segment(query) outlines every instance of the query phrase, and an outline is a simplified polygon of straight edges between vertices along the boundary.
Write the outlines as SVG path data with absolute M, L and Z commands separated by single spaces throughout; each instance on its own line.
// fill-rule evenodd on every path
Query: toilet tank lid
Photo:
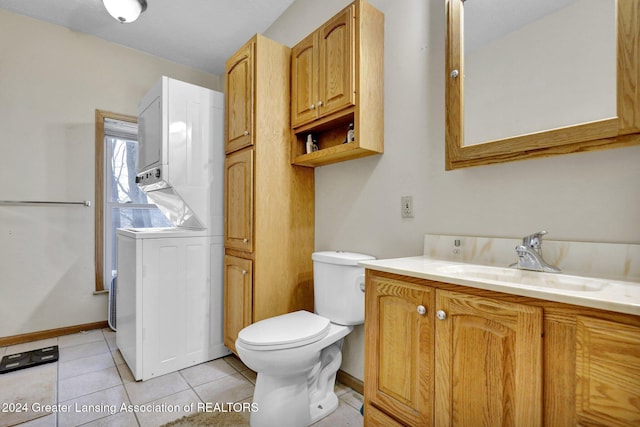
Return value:
M 312 254 L 312 260 L 314 261 L 326 263 L 330 264 L 347 265 L 351 265 L 356 266 L 360 261 L 371 260 L 375 259 L 375 257 L 368 255 L 358 253 L 338 251 L 323 251 L 321 252 L 316 252 Z

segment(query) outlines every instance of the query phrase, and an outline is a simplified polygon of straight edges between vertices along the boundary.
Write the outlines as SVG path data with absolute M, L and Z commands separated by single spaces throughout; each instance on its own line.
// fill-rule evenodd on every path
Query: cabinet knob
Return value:
M 422 315 L 426 314 L 426 309 L 423 305 L 419 305 L 417 308 L 417 310 L 418 314 Z
M 248 243 L 248 239 L 246 238 L 245 238 L 243 239 L 243 243 L 246 243 L 244 244 Z
M 317 104 L 318 107 L 320 107 L 324 104 L 323 103 L 322 101 L 318 101 Z
M 246 275 L 248 273 L 247 270 L 242 270 L 242 275 Z
M 438 310 L 436 313 L 437 318 L 440 320 L 445 320 L 447 316 L 446 312 L 442 310 Z
M 459 73 L 460 72 L 456 69 L 454 69 L 450 74 L 451 78 L 456 79 L 458 77 Z
M 244 131 L 243 135 L 246 136 L 250 135 L 249 134 L 249 131 L 247 130 L 248 131 Z

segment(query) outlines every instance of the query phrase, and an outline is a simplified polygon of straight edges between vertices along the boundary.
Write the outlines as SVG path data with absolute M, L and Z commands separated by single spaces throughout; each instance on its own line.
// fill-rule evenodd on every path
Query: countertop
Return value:
M 640 283 L 551 273 L 546 273 L 486 266 L 476 266 L 472 264 L 453 262 L 422 256 L 403 258 L 363 261 L 358 265 L 368 269 L 482 289 L 564 303 L 636 315 L 640 315 Z M 481 275 L 473 275 L 474 266 L 481 271 Z M 557 282 L 565 282 L 564 288 Z

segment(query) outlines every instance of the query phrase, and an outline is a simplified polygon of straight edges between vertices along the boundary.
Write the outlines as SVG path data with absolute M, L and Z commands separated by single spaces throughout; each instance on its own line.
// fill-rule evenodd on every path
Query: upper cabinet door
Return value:
M 227 61 L 226 72 L 226 107 L 227 115 L 225 152 L 229 153 L 254 144 L 253 137 L 253 55 L 254 43 L 250 43 L 238 51 Z
M 311 121 L 316 118 L 318 109 L 316 104 L 318 100 L 317 79 L 318 60 L 317 37 L 317 33 L 312 33 L 295 46 L 292 50 L 291 85 L 291 116 L 292 126 L 296 126 Z
M 292 128 L 308 123 L 355 104 L 354 86 L 355 76 L 355 36 L 354 13 L 355 5 L 351 5 L 338 14 L 316 31 L 312 33 L 295 46 L 292 50 L 292 66 L 291 70 L 292 92 Z
M 319 110 L 319 115 L 326 115 L 355 104 L 354 88 L 355 62 L 354 11 L 355 6 L 351 5 L 325 24 L 319 31 L 319 101 L 320 105 Z

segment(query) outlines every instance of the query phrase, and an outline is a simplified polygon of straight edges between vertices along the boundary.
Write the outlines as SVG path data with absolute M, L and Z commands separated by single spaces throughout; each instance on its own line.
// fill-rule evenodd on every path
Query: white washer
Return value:
M 172 228 L 168 229 L 119 229 L 116 234 L 118 247 L 117 324 L 116 343 L 136 380 L 145 380 L 230 354 L 224 345 L 222 333 L 223 311 L 223 267 L 222 262 L 223 240 L 221 236 L 206 236 L 201 232 Z

